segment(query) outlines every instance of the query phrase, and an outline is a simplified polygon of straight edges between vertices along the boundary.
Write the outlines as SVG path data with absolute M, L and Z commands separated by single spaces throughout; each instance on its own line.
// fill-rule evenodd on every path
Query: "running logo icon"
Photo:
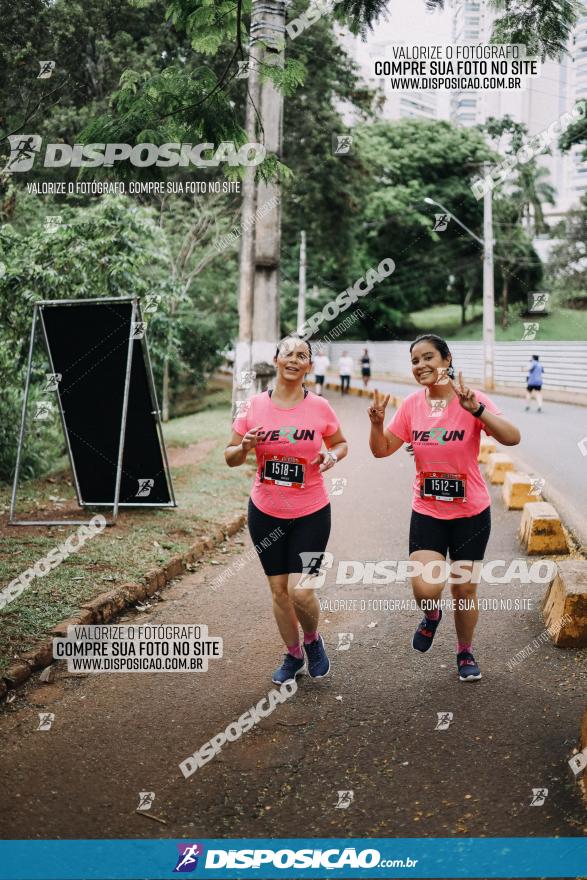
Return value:
M 299 554 L 302 562 L 303 572 L 295 589 L 317 589 L 323 586 L 326 578 L 326 570 L 332 567 L 334 558 L 333 554 L 326 551 L 322 553 L 304 551 Z
M 338 801 L 334 808 L 341 809 L 348 809 L 354 799 L 354 790 L 340 790 L 336 793 L 338 794 Z
M 331 495 L 335 496 L 342 495 L 347 483 L 347 478 L 343 477 L 336 478 L 331 478 Z
M 47 233 L 52 234 L 58 231 L 62 227 L 63 221 L 61 215 L 48 215 L 45 217 L 44 230 Z
M 39 726 L 37 727 L 37 731 L 49 731 L 55 718 L 55 713 L 39 713 Z
M 443 414 L 447 406 L 448 401 L 443 399 L 431 399 L 428 401 L 430 410 L 428 416 L 431 417 L 437 417 Z
M 352 135 L 333 135 L 333 151 L 335 155 L 348 155 L 351 151 L 353 138 Z
M 450 726 L 453 719 L 453 712 L 438 712 L 437 715 L 438 720 L 436 725 L 435 730 L 442 731 L 447 730 Z
M 236 402 L 234 406 L 233 419 L 246 415 L 251 405 L 251 400 L 242 400 Z
M 136 811 L 146 811 L 150 810 L 155 798 L 155 792 L 143 791 L 139 793 L 139 803 Z
M 46 376 L 46 380 L 44 388 L 44 392 L 53 392 L 58 390 L 58 386 L 62 379 L 62 373 L 47 373 Z
M 529 494 L 533 496 L 540 496 L 546 482 L 544 478 L 531 478 L 531 489 Z
M 548 308 L 550 297 L 549 293 L 537 292 L 539 293 L 530 293 L 528 297 L 529 301 L 528 305 L 531 312 L 543 312 Z
M 36 401 L 36 407 L 35 412 L 33 418 L 36 421 L 48 420 L 51 419 L 53 412 L 53 404 L 48 401 Z
M 569 765 L 575 776 L 578 776 L 587 766 L 587 747 L 578 753 L 573 755 L 568 761 Z
M 53 72 L 55 67 L 56 62 L 51 60 L 46 61 L 39 61 L 40 69 L 37 79 L 46 79 L 51 78 Z
M 450 218 L 448 214 L 444 213 L 435 214 L 435 221 L 433 231 L 438 232 L 442 232 L 446 230 L 450 222 Z
M 29 171 L 33 166 L 35 158 L 41 147 L 42 139 L 40 135 L 12 135 L 8 137 L 11 153 L 6 164 L 3 169 L 4 172 L 18 172 Z
M 539 328 L 539 322 L 523 322 L 524 330 L 523 336 L 521 341 L 531 341 L 535 339 Z
M 145 297 L 143 311 L 146 313 L 155 313 L 161 301 L 162 297 L 160 294 L 147 294 Z
M 354 637 L 354 633 L 342 633 L 338 632 L 338 640 L 337 651 L 346 651 L 350 649 Z
M 532 791 L 533 795 L 529 806 L 543 806 L 548 795 L 548 788 L 533 788 Z
M 138 490 L 135 497 L 148 497 L 150 494 L 154 486 L 154 479 L 146 478 L 138 479 Z
M 256 377 L 256 371 L 252 370 L 242 370 L 240 376 L 238 384 L 236 388 L 246 390 L 252 387 L 253 384 Z
M 174 873 L 190 873 L 196 870 L 198 860 L 203 854 L 203 845 L 196 843 L 191 844 L 176 844 L 179 851 L 177 864 L 173 870 Z

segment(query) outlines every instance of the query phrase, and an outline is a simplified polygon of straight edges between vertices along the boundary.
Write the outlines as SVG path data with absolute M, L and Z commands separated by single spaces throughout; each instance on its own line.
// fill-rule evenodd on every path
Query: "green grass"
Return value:
M 171 468 L 179 508 L 171 510 L 122 510 L 117 524 L 87 542 L 79 552 L 71 555 L 44 577 L 35 578 L 23 593 L 0 612 L 0 670 L 8 666 L 17 654 L 27 651 L 57 623 L 72 614 L 81 603 L 126 582 L 139 580 L 150 570 L 164 564 L 172 557 L 186 550 L 201 535 L 207 534 L 213 526 L 223 525 L 245 510 L 251 479 L 251 469 L 246 467 L 228 471 L 222 452 L 230 435 L 230 391 L 225 390 L 223 395 L 215 395 L 213 407 L 172 421 L 164 427 L 167 448 L 203 443 L 196 451 L 199 460 Z M 0 588 L 6 585 L 76 531 L 76 527 L 10 527 L 5 525 L 9 499 L 9 487 L 3 483 L 0 487 L 0 506 L 4 509 L 3 526 L 0 530 Z M 45 479 L 25 483 L 19 497 L 19 518 L 33 511 L 68 507 L 74 496 L 68 472 L 61 472 Z M 48 502 L 49 495 L 58 501 Z
M 499 323 L 499 315 L 496 313 L 496 341 L 521 341 L 524 329 L 523 323 L 537 321 L 539 325 L 536 337 L 536 341 L 584 341 L 587 337 L 587 310 L 574 310 L 554 305 L 550 315 L 522 316 L 511 312 L 508 327 L 502 328 Z M 476 306 L 479 315 L 470 323 L 464 326 L 460 326 L 460 306 L 448 304 L 412 313 L 410 317 L 416 326 L 423 331 L 437 332 L 451 340 L 482 341 L 482 332 L 481 306 Z
M 428 330 L 432 332 L 436 331 L 446 333 L 453 333 L 456 329 L 460 327 L 461 315 L 461 309 L 459 305 L 455 304 L 445 304 L 431 307 L 420 311 L 410 313 L 410 318 L 418 329 L 424 331 Z M 467 309 L 467 316 L 469 320 L 482 314 L 482 308 L 481 304 L 476 303 Z

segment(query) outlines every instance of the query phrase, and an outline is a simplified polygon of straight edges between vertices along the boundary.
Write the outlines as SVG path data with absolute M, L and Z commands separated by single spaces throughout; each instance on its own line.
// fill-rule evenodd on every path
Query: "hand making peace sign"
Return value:
M 373 395 L 372 403 L 368 410 L 369 417 L 372 424 L 378 426 L 382 426 L 385 418 L 385 410 L 390 398 L 390 394 L 384 395 L 379 393 L 377 389 L 375 389 Z
M 467 411 L 472 413 L 479 409 L 480 403 L 476 396 L 475 391 L 465 386 L 463 381 L 462 372 L 459 372 L 458 380 L 459 382 L 458 386 L 452 378 L 450 382 L 459 399 L 460 405 Z

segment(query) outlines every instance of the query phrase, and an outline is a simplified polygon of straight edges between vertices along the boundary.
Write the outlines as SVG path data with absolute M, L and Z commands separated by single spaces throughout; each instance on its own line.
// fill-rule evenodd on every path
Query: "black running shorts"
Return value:
M 442 519 L 412 511 L 409 540 L 409 550 L 410 554 L 419 550 L 433 550 L 454 561 L 459 560 L 478 561 L 483 560 L 491 529 L 491 518 L 490 507 L 473 516 L 453 519 Z
M 249 498 L 248 515 L 248 523 L 249 531 L 265 573 L 269 576 L 292 573 L 318 573 L 331 531 L 331 507 L 329 503 L 319 510 L 305 516 L 292 519 L 281 518 L 269 515 L 258 509 Z

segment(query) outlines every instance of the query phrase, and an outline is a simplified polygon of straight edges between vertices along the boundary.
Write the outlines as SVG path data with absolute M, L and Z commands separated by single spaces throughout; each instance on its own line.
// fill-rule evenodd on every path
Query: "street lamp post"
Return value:
M 484 197 L 484 237 L 480 238 L 443 205 L 437 201 L 427 197 L 423 200 L 428 204 L 435 205 L 448 215 L 476 241 L 483 247 L 483 327 L 484 389 L 488 391 L 494 391 L 495 323 L 495 310 L 493 247 L 492 202 L 492 193 L 489 188 Z

